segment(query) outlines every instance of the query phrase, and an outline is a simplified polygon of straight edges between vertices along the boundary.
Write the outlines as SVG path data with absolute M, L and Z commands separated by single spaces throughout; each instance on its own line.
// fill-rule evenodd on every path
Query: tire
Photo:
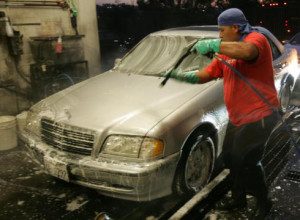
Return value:
M 279 96 L 280 102 L 280 106 L 283 113 L 285 113 L 287 110 L 289 106 L 291 97 L 291 86 L 288 84 L 284 84 L 281 90 L 280 91 L 280 98 Z
M 187 196 L 192 195 L 201 190 L 208 182 L 212 173 L 214 165 L 214 143 L 210 137 L 201 138 L 204 136 L 200 135 L 196 140 L 192 141 L 192 143 L 184 149 L 176 171 L 173 186 L 174 192 L 178 195 L 185 195 Z

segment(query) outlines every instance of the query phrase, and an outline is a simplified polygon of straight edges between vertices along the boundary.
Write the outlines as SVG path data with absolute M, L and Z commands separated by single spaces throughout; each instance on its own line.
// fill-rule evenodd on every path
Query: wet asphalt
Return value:
M 287 162 L 272 182 L 269 188 L 269 194 L 273 204 L 272 208 L 269 214 L 265 219 L 268 220 L 300 220 L 300 156 L 299 145 L 297 150 L 293 147 L 287 156 L 288 160 Z M 247 195 L 247 208 L 242 209 L 238 211 L 232 212 L 221 211 L 218 207 L 220 204 L 225 203 L 230 196 L 230 192 L 226 193 L 206 215 L 204 219 L 221 219 L 226 220 L 224 219 L 232 220 L 230 219 L 241 220 L 247 219 L 251 220 L 256 218 L 253 217 L 256 211 L 256 201 L 254 197 Z
M 0 151 L 0 219 L 66 219 L 95 219 L 99 213 L 106 213 L 107 219 L 150 219 L 154 216 L 159 216 L 175 204 L 179 199 L 172 196 L 148 202 L 134 202 L 107 197 L 99 194 L 94 190 L 68 183 L 52 177 L 44 172 L 43 169 L 30 159 L 22 144 L 17 147 L 8 151 Z

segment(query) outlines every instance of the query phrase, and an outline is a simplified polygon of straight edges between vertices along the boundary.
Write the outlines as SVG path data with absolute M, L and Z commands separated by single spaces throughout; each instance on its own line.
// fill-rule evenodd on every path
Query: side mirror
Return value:
M 114 62 L 114 65 L 116 68 L 117 64 L 118 66 L 121 61 L 121 58 L 116 58 Z

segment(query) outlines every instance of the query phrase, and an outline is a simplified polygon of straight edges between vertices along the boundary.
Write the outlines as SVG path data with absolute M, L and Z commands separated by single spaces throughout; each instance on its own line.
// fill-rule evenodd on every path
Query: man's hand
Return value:
M 200 54 L 204 55 L 209 53 L 211 52 L 215 53 L 216 52 L 218 53 L 220 51 L 220 47 L 221 39 L 209 39 L 205 40 L 200 40 L 192 47 L 191 52 L 195 51 L 195 50 Z
M 183 72 L 179 72 L 179 71 L 175 69 L 171 71 L 170 76 L 172 78 L 176 79 L 180 81 L 183 81 L 188 82 L 193 84 L 200 83 L 200 79 L 198 75 L 197 74 L 197 70 L 193 71 Z

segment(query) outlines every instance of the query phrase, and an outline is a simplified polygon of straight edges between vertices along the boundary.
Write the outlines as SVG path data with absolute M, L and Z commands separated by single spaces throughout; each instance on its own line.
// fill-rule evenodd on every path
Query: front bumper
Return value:
M 49 174 L 77 184 L 98 190 L 102 194 L 112 197 L 136 201 L 148 201 L 168 195 L 172 193 L 172 184 L 178 160 L 179 160 L 179 153 L 167 157 L 153 162 L 145 162 L 141 163 L 133 162 L 121 162 L 117 160 L 109 159 L 100 157 L 98 158 L 61 151 L 33 138 L 27 133 L 23 133 L 20 140 L 24 141 L 30 155 L 33 159 L 44 167 Z M 51 166 L 49 169 L 49 159 L 51 162 Z M 61 170 L 63 165 L 64 172 Z

